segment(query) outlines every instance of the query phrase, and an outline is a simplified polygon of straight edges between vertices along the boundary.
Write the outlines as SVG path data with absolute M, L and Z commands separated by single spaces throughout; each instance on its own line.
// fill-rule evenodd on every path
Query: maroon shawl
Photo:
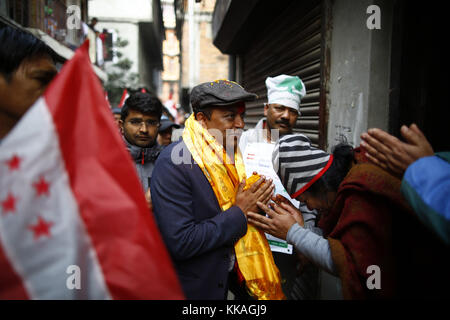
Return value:
M 404 201 L 400 191 L 401 181 L 375 165 L 368 163 L 360 147 L 354 151 L 356 163 L 350 170 L 338 189 L 336 201 L 330 212 L 322 217 L 319 224 L 329 241 L 333 260 L 342 283 L 343 295 L 345 299 L 359 299 L 383 297 L 394 297 L 396 290 L 396 263 L 392 246 L 393 236 L 393 226 L 392 219 L 393 215 L 408 214 L 409 208 Z M 381 268 L 381 290 L 368 290 L 366 283 L 367 279 L 372 273 L 367 274 L 367 266 L 376 265 Z

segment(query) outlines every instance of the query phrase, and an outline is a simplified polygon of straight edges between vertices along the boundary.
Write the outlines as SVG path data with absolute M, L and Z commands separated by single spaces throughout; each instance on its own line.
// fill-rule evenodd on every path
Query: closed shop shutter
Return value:
M 272 20 L 267 23 L 265 28 L 255 37 L 253 42 L 248 46 L 249 50 L 242 55 L 241 81 L 244 88 L 250 92 L 256 93 L 259 98 L 255 101 L 247 104 L 246 119 L 246 128 L 252 128 L 263 116 L 264 105 L 267 101 L 267 91 L 265 85 L 266 77 L 282 74 L 295 75 L 299 76 L 305 84 L 307 94 L 303 99 L 300 107 L 301 113 L 293 132 L 306 134 L 315 146 L 321 146 L 325 132 L 320 132 L 321 122 L 325 119 L 320 119 L 320 106 L 322 54 L 322 1 L 294 1 L 283 11 L 281 16 L 274 16 Z

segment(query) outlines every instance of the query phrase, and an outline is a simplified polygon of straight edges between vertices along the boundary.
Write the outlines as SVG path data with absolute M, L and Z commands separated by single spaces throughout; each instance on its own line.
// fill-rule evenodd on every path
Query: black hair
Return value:
M 212 112 L 212 108 L 208 107 L 199 109 L 197 108 L 193 109 L 194 115 L 195 118 L 199 112 L 201 112 L 205 115 L 208 120 L 211 120 Z
M 158 120 L 161 117 L 162 113 L 163 106 L 160 100 L 155 96 L 148 93 L 137 92 L 130 95 L 130 97 L 126 100 L 124 105 L 121 110 L 121 120 L 124 121 L 128 115 L 130 110 L 136 111 L 147 115 L 151 114 L 157 116 Z
M 55 61 L 57 57 L 56 53 L 47 45 L 42 41 L 31 34 L 21 30 L 8 26 L 0 27 L 0 73 L 5 77 L 7 81 L 10 81 L 12 74 L 17 70 L 24 60 L 35 57 L 48 56 Z
M 347 143 L 340 143 L 334 147 L 332 151 L 333 157 L 333 161 L 328 170 L 315 182 L 305 191 L 315 196 L 321 197 L 325 196 L 327 192 L 337 192 L 340 185 L 348 173 L 354 160 L 354 150 L 352 146 Z

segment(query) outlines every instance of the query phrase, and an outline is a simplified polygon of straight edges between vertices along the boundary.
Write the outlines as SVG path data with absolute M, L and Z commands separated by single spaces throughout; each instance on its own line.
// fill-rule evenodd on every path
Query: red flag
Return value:
M 45 94 L 36 102 L 7 136 L 2 140 L 0 151 L 0 298 L 69 299 L 183 299 L 183 294 L 168 254 L 147 204 L 134 168 L 108 108 L 101 86 L 92 69 L 88 55 L 87 41 L 76 53 L 46 90 Z
M 126 100 L 129 96 L 129 94 L 127 90 L 128 89 L 124 89 L 121 99 L 118 105 L 118 108 L 122 108 Z
M 111 109 L 111 106 L 109 100 L 108 94 L 106 90 L 104 92 L 105 99 L 107 103 L 109 108 Z

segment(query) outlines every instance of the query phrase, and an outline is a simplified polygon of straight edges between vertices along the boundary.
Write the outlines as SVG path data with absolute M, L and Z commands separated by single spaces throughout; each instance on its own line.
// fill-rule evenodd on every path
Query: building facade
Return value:
M 163 0 L 162 3 L 163 18 L 165 30 L 165 39 L 163 42 L 163 61 L 162 84 L 162 88 L 160 96 L 161 100 L 174 118 L 177 116 L 177 111 L 180 106 L 180 77 L 181 73 L 180 66 L 180 43 L 176 31 L 176 21 L 174 0 Z
M 164 38 L 164 29 L 162 17 L 161 4 L 159 0 L 89 0 L 89 17 L 91 21 L 95 17 L 98 21 L 96 28 L 101 33 L 104 29 L 129 42 L 126 46 L 121 49 L 122 55 L 132 62 L 130 72 L 138 75 L 138 86 L 147 88 L 157 94 L 161 92 L 161 72 L 163 68 L 162 49 L 162 42 Z M 105 70 L 111 68 L 115 61 L 105 62 Z
M 86 39 L 90 39 L 90 57 L 93 64 L 94 71 L 102 82 L 107 81 L 107 75 L 101 68 L 102 66 L 97 59 L 101 54 L 96 46 L 97 36 L 87 25 L 87 0 L 2 0 L 0 3 L 0 26 L 5 25 L 21 29 L 32 34 L 43 41 L 55 51 L 59 58 L 57 62 L 57 67 L 61 68 L 62 64 L 73 56 L 74 52 Z
M 229 59 L 228 55 L 221 53 L 219 49 L 213 45 L 212 26 L 212 18 L 216 0 L 176 0 L 175 5 L 177 26 L 176 31 L 179 40 L 181 39 L 181 83 L 180 101 L 181 107 L 187 112 L 191 112 L 191 108 L 189 104 L 189 95 L 192 88 L 201 83 L 217 79 L 228 79 L 229 71 Z
M 256 102 L 248 104 L 246 123 L 247 127 L 253 127 L 263 114 L 263 103 L 267 101 L 264 79 L 281 73 L 299 76 L 305 83 L 307 94 L 302 102 L 301 113 L 295 131 L 308 135 L 314 144 L 328 150 L 339 142 L 345 140 L 356 146 L 360 144 L 360 134 L 372 127 L 378 127 L 398 135 L 401 124 L 417 123 L 424 131 L 436 150 L 450 149 L 448 139 L 444 138 L 450 136 L 450 130 L 440 115 L 448 104 L 441 93 L 449 82 L 443 70 L 449 65 L 440 46 L 440 31 L 445 30 L 445 10 L 439 10 L 439 3 L 432 2 L 420 8 L 403 0 L 358 0 L 281 0 L 276 2 L 259 0 L 218 0 L 214 10 L 213 27 L 213 42 L 222 52 L 231 56 L 230 76 L 243 84 L 245 88 L 258 94 L 259 98 Z

